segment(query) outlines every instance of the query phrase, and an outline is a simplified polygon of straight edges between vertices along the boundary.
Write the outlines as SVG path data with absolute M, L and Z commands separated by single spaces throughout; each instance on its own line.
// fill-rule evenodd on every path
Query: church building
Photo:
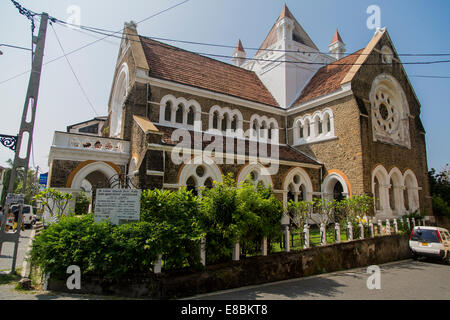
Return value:
M 374 198 L 377 218 L 392 218 L 419 211 L 432 216 L 424 129 L 420 118 L 421 106 L 386 29 L 378 29 L 365 48 L 346 55 L 346 46 L 339 32 L 330 33 L 331 42 L 327 54 L 321 51 L 285 5 L 254 57 L 248 57 L 240 39 L 232 55 L 232 65 L 139 35 L 135 23 L 125 23 L 110 94 L 107 117 L 99 117 L 67 127 L 67 132 L 56 131 L 50 151 L 48 187 L 72 193 L 119 186 L 115 181 L 125 182 L 126 187 L 145 189 L 157 188 L 174 190 L 182 186 L 201 193 L 201 187 L 211 187 L 230 171 L 239 183 L 250 175 L 255 183 L 270 186 L 277 198 L 285 203 L 289 200 L 311 200 L 316 197 L 340 199 L 370 193 Z M 289 223 L 286 216 L 282 223 Z

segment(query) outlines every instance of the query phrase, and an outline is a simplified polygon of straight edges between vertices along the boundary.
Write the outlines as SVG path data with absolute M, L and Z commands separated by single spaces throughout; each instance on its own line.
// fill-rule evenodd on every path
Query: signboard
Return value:
M 45 185 L 46 187 L 48 178 L 48 173 L 44 173 L 46 174 L 40 174 L 39 179 L 39 185 Z
M 8 193 L 6 197 L 5 206 L 6 207 L 7 207 L 12 204 L 17 204 L 19 203 L 24 204 L 24 194 L 14 194 Z
M 140 204 L 141 190 L 137 189 L 96 189 L 96 197 L 94 213 L 94 221 L 99 222 L 109 218 L 111 222 L 117 225 L 130 222 L 139 221 L 140 213 Z

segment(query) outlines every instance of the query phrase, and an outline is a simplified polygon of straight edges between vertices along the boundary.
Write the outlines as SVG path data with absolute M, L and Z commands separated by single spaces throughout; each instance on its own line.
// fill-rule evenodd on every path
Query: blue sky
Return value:
M 190 0 L 184 4 L 138 25 L 138 31 L 141 35 L 229 45 L 235 45 L 240 37 L 245 47 L 259 47 L 278 16 L 285 3 L 321 51 L 326 51 L 337 27 L 350 53 L 365 47 L 373 35 L 374 30 L 369 30 L 365 24 L 369 16 L 366 11 L 370 5 L 378 5 L 381 10 L 381 27 L 387 27 L 398 53 L 450 53 L 449 31 L 450 27 L 450 2 L 445 0 L 426 1 L 304 0 L 279 1 L 275 0 Z M 39 165 L 42 171 L 48 171 L 48 155 L 54 131 L 65 131 L 68 125 L 90 119 L 96 116 L 77 84 L 64 58 L 43 66 L 34 137 L 34 163 L 30 160 L 30 166 Z M 421 118 L 426 130 L 428 166 L 439 170 L 450 161 L 449 125 L 450 113 L 450 79 L 432 79 L 413 77 L 419 75 L 450 76 L 450 63 L 431 65 L 405 65 L 406 71 L 422 106 Z M 80 8 L 81 24 L 111 30 L 121 30 L 125 21 L 139 21 L 182 1 L 180 0 L 134 0 L 130 1 L 106 0 L 43 0 L 39 1 L 21 0 L 22 5 L 36 12 L 45 12 L 62 20 L 68 20 L 68 6 L 75 5 Z M 68 56 L 91 102 L 99 115 L 107 115 L 107 107 L 118 50 L 119 39 L 109 38 Z M 0 133 L 14 135 L 18 133 L 29 74 L 24 75 L 3 83 L 2 82 L 31 68 L 30 53 L 26 51 L 0 47 L 4 54 L 0 56 Z M 9 0 L 1 0 L 0 5 L 0 42 L 30 48 L 30 25 L 28 20 L 18 12 Z M 99 36 L 72 30 L 58 25 L 53 25 L 67 53 L 97 39 Z M 44 62 L 62 55 L 53 30 L 49 25 Z M 227 55 L 232 55 L 232 49 L 177 44 L 171 43 L 188 50 Z M 442 57 L 402 57 L 403 62 L 413 61 L 450 60 L 450 56 Z M 6 160 L 14 156 L 12 151 L 0 146 L 0 165 L 6 165 Z M 247 50 L 249 56 L 255 52 Z

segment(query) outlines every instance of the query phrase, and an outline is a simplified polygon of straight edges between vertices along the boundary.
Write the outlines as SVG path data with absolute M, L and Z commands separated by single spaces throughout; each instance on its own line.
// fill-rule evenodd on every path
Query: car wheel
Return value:
M 419 260 L 418 259 L 418 255 L 414 253 L 412 253 L 412 259 L 415 261 Z

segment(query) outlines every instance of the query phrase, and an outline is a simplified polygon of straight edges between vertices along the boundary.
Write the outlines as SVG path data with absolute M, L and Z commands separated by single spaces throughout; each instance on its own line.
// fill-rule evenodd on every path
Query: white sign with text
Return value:
M 139 221 L 140 211 L 140 204 L 141 190 L 137 189 L 97 189 L 94 213 L 94 218 L 97 223 L 107 219 L 116 225 L 134 221 Z

